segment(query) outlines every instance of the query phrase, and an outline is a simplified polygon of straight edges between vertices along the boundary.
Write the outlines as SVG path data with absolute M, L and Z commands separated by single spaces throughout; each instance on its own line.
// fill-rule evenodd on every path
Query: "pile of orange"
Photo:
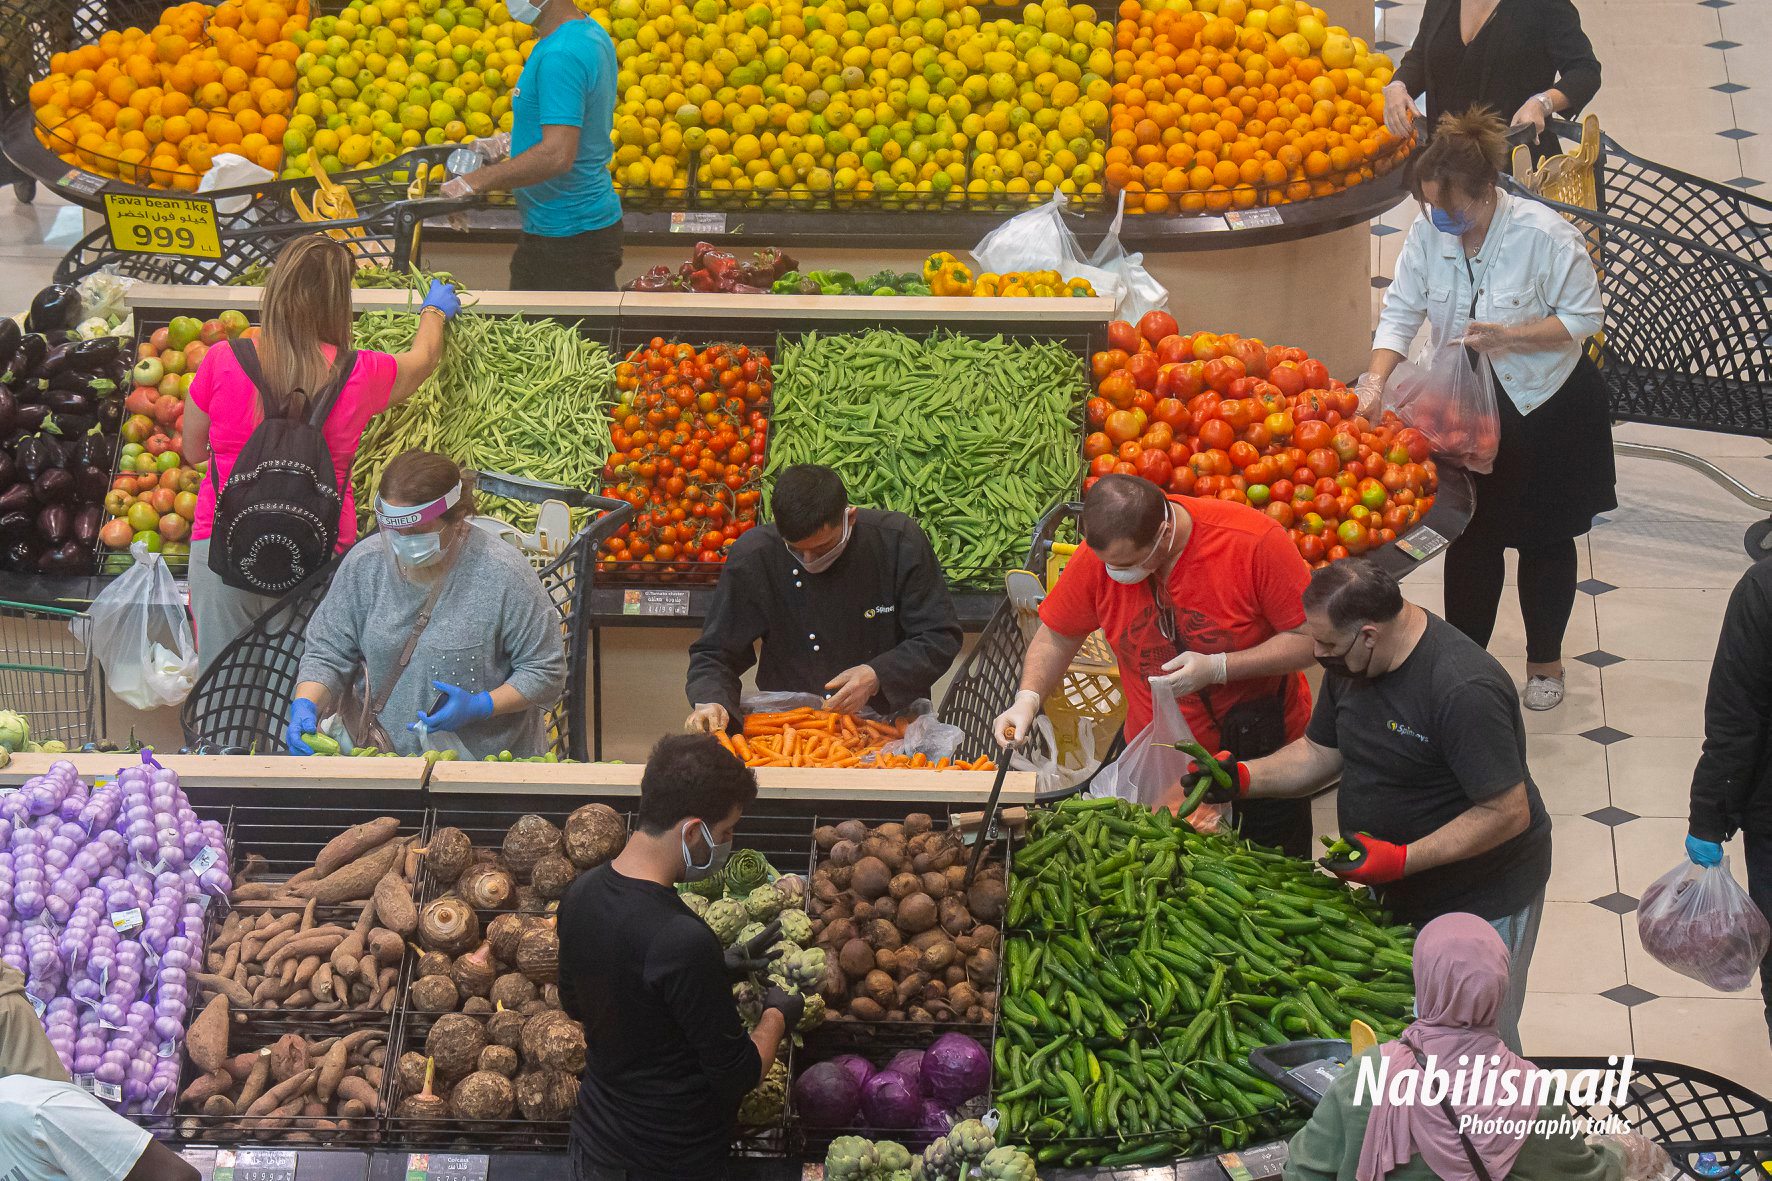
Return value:
M 229 151 L 275 172 L 282 168 L 284 136 L 296 95 L 298 46 L 290 35 L 307 27 L 308 0 L 228 0 L 216 6 L 193 2 L 166 9 L 152 30 L 107 31 L 93 44 L 55 55 L 49 75 L 31 85 L 30 95 L 41 140 L 68 163 L 131 183 L 194 190 L 215 155 Z
M 1329 21 L 1322 9 L 1294 0 L 1122 0 L 1116 34 L 1109 142 L 1103 179 L 1111 191 L 1125 191 L 1128 209 L 1154 213 L 1218 212 L 1324 196 L 1389 170 L 1401 147 L 1384 128 L 1382 90 L 1393 74 L 1389 60 Z

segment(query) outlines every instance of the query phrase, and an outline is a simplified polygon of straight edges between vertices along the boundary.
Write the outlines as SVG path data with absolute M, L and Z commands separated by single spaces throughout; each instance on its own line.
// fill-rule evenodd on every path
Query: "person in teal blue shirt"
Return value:
M 451 179 L 443 186 L 443 196 L 455 197 L 497 190 L 514 191 L 523 220 L 523 231 L 512 259 L 510 285 L 514 290 L 614 290 L 621 259 L 621 206 L 610 176 L 617 68 L 616 50 L 606 31 L 567 0 L 505 0 L 514 19 L 534 26 L 537 38 L 513 96 L 512 131 L 476 141 L 472 148 L 489 162 L 477 170 Z

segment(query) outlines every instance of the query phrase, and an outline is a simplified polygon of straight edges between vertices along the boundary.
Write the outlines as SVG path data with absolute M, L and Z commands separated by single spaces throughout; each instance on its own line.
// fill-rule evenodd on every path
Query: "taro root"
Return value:
M 535 865 L 545 856 L 563 851 L 564 843 L 563 833 L 553 823 L 538 815 L 529 814 L 522 817 L 510 827 L 504 839 L 502 851 L 505 862 L 515 874 L 527 880 Z
M 576 1102 L 578 1083 L 570 1074 L 560 1070 L 540 1070 L 526 1073 L 517 1079 L 515 1088 L 518 1108 L 526 1119 L 538 1122 L 556 1122 L 567 1118 Z
M 418 932 L 420 945 L 428 950 L 439 951 L 452 956 L 469 950 L 479 944 L 480 924 L 475 910 L 460 897 L 445 896 L 426 904 L 420 914 Z
M 298 1034 L 285 1034 L 270 1046 L 269 1068 L 271 1075 L 277 1082 L 281 1083 L 305 1071 L 311 1064 L 306 1039 Z
M 457 1013 L 440 1016 L 425 1039 L 425 1053 L 435 1062 L 438 1072 L 446 1078 L 458 1078 L 473 1070 L 486 1043 L 485 1031 L 481 1022 L 469 1015 Z
M 427 1059 L 421 1054 L 414 1051 L 409 1051 L 401 1055 L 397 1063 L 397 1074 L 403 1093 L 410 1095 L 415 1095 L 424 1088 Z
M 478 1017 L 487 1017 L 495 1010 L 489 998 L 478 996 L 470 996 L 463 1001 L 461 1009 L 462 1013 Z
M 514 962 L 520 938 L 532 920 L 528 917 L 513 912 L 496 916 L 486 927 L 486 936 L 491 945 L 494 956 L 506 963 Z
M 449 1101 L 450 1113 L 459 1119 L 475 1121 L 494 1121 L 508 1118 L 515 1109 L 515 1091 L 511 1080 L 502 1074 L 485 1070 L 476 1070 L 460 1081 L 452 1090 Z
M 451 968 L 451 977 L 462 997 L 486 997 L 498 973 L 498 966 L 488 942 L 483 942 L 474 951 L 456 958 Z
M 421 955 L 414 973 L 420 977 L 436 975 L 445 977 L 449 975 L 452 959 L 448 954 L 438 951 L 426 951 Z
M 522 1030 L 522 1050 L 525 1061 L 534 1066 L 576 1074 L 584 1069 L 586 1045 L 581 1025 L 561 1012 L 552 1011 L 530 1018 Z
M 512 903 L 517 887 L 516 881 L 512 874 L 491 862 L 477 862 L 466 869 L 456 884 L 456 892 L 473 907 L 480 910 L 503 910 Z
M 478 1071 L 490 1071 L 508 1077 L 515 1077 L 519 1064 L 519 1055 L 514 1048 L 497 1044 L 489 1044 L 482 1051 L 477 1064 Z
M 538 861 L 531 871 L 532 886 L 542 900 L 554 900 L 561 897 L 577 875 L 577 867 L 563 854 L 554 853 L 546 855 Z
M 509 1009 L 495 1011 L 487 1020 L 485 1028 L 490 1042 L 515 1049 L 521 1046 L 521 1034 L 526 1021 L 525 1017 L 519 1012 Z
M 514 898 L 514 906 L 519 912 L 532 913 L 546 911 L 550 905 L 550 900 L 543 895 L 533 885 L 523 884 L 518 886 Z
M 420 1093 L 410 1095 L 403 1099 L 396 1111 L 396 1115 L 405 1118 L 415 1118 L 432 1119 L 445 1117 L 449 1110 L 448 1102 L 433 1093 L 436 1066 L 435 1061 L 427 1059 Z
M 544 924 L 535 924 L 525 932 L 519 942 L 515 963 L 517 970 L 538 984 L 550 984 L 556 981 L 558 972 L 559 942 L 557 934 L 551 926 Z
M 459 828 L 451 826 L 438 829 L 425 849 L 425 864 L 436 881 L 445 885 L 455 882 L 473 860 L 475 851 L 470 838 Z
M 564 853 L 580 870 L 593 868 L 613 858 L 624 848 L 628 834 L 620 815 L 607 805 L 595 803 L 578 808 L 568 817 L 564 835 Z
M 535 983 L 520 973 L 509 972 L 498 977 L 492 984 L 487 994 L 488 999 L 496 1006 L 508 1009 L 516 1009 L 538 996 L 538 989 Z
M 454 1011 L 459 1004 L 460 996 L 456 984 L 446 975 L 427 975 L 420 978 L 411 988 L 409 994 L 410 1002 L 417 1011 L 428 1014 L 440 1014 Z

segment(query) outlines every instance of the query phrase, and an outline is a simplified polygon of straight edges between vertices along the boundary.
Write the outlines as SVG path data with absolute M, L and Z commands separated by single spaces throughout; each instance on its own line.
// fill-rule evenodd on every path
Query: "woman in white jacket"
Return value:
M 1412 162 L 1412 188 L 1425 209 L 1410 228 L 1385 299 L 1369 368 L 1359 385 L 1363 410 L 1379 405 L 1386 382 L 1426 320 L 1434 345 L 1458 341 L 1488 360 L 1499 411 L 1499 439 L 1492 472 L 1475 476 L 1476 506 L 1470 525 L 1448 551 L 1445 573 L 1445 618 L 1481 645 L 1491 637 L 1504 580 L 1504 549 L 1519 550 L 1518 591 L 1527 639 L 1527 683 L 1521 697 L 1528 709 L 1545 710 L 1560 704 L 1564 691 L 1561 645 L 1577 589 L 1576 537 L 1587 533 L 1596 514 L 1616 506 L 1607 388 L 1585 351 L 1586 340 L 1600 329 L 1602 309 L 1595 270 L 1581 233 L 1551 208 L 1507 193 L 1496 182 L 1507 155 L 1504 125 L 1487 108 L 1478 107 L 1463 115 L 1442 117 L 1435 137 Z

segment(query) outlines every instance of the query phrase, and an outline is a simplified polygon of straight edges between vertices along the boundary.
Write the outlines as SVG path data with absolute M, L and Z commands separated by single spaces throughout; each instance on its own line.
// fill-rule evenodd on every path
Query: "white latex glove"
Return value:
M 861 711 L 878 690 L 879 682 L 876 672 L 868 665 L 864 663 L 842 671 L 825 686 L 827 693 L 824 703 L 825 710 L 837 713 L 855 714 Z
M 1019 690 L 1011 707 L 996 718 L 993 723 L 993 734 L 1000 746 L 1006 748 L 1023 744 L 1031 733 L 1033 724 L 1041 705 L 1041 697 L 1031 690 Z
M 715 733 L 724 731 L 731 720 L 726 709 L 717 703 L 703 703 L 695 706 L 685 723 L 685 730 L 694 732 Z
M 449 179 L 444 182 L 439 191 L 442 197 L 451 199 L 472 197 L 476 192 L 466 177 L 458 176 Z
M 510 156 L 510 132 L 501 132 L 492 136 L 477 139 L 470 144 L 471 149 L 488 163 L 496 163 Z
M 1512 329 L 1502 324 L 1486 322 L 1470 322 L 1460 342 L 1481 353 L 1490 353 L 1504 350 L 1512 345 Z
M 1224 684 L 1227 679 L 1227 655 L 1223 653 L 1208 654 L 1188 651 L 1163 664 L 1164 674 L 1147 677 L 1152 686 L 1165 685 L 1178 697 L 1194 695 L 1207 686 Z
M 1360 375 L 1353 388 L 1358 400 L 1356 414 L 1374 421 L 1382 410 L 1384 386 L 1383 380 L 1373 373 L 1367 372 Z
M 1393 82 L 1384 87 L 1385 110 L 1385 124 L 1393 136 L 1404 139 L 1412 133 L 1417 111 L 1413 100 L 1404 84 L 1400 82 Z
M 1530 125 L 1539 133 L 1543 133 L 1548 115 L 1546 104 L 1535 94 L 1526 100 L 1512 118 L 1510 122 L 1512 126 Z
M 1624 1152 L 1623 1181 L 1654 1181 L 1673 1170 L 1671 1159 L 1665 1149 L 1639 1132 L 1627 1132 L 1600 1136 L 1588 1136 L 1588 1143 L 1593 1144 L 1609 1139 Z

